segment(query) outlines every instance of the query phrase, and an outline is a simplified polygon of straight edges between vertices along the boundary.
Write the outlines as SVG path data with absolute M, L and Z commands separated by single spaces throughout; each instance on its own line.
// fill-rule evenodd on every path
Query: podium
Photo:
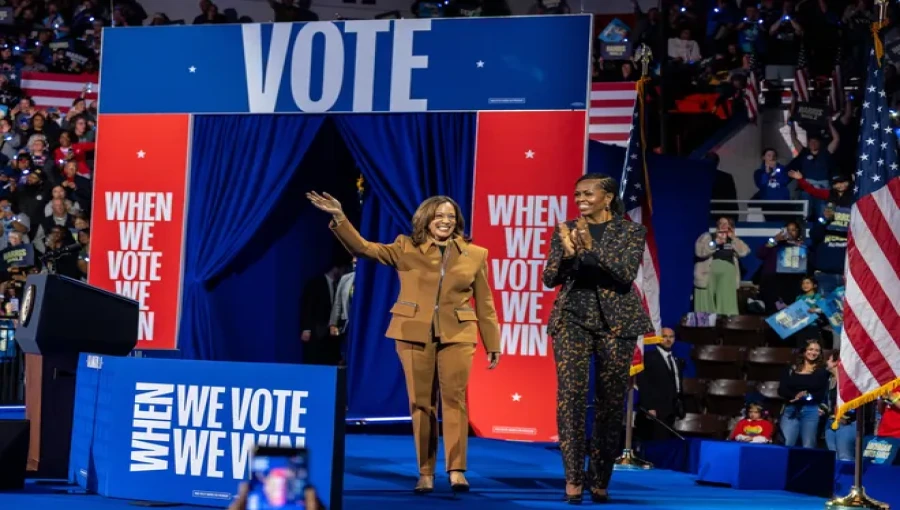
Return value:
M 67 479 L 75 394 L 75 377 L 80 353 L 87 352 L 99 354 L 124 356 L 131 352 L 137 342 L 139 311 L 138 302 L 66 277 L 50 274 L 38 274 L 27 277 L 20 305 L 19 323 L 16 329 L 16 340 L 25 354 L 25 385 L 26 418 L 30 421 L 30 439 L 27 466 L 30 476 L 38 478 Z

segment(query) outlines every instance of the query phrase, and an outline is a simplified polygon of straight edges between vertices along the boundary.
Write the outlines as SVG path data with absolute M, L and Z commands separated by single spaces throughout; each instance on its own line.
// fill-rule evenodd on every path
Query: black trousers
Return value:
M 594 405 L 594 422 L 589 454 L 590 460 L 587 483 L 591 489 L 606 489 L 612 474 L 615 459 L 621 453 L 620 444 L 630 367 L 637 338 L 617 338 L 608 333 L 590 331 L 578 325 L 564 322 L 561 329 L 552 341 L 557 370 L 558 384 L 558 395 L 557 416 L 560 446 L 567 482 L 574 485 L 585 485 L 585 476 L 587 400 L 591 359 L 595 356 Z

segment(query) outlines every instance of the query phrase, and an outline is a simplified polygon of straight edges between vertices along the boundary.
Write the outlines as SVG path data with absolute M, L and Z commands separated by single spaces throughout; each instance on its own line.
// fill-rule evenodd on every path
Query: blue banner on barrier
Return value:
M 373 20 L 329 22 L 112 28 L 104 31 L 101 69 L 103 93 L 99 104 L 100 113 L 218 113 L 397 112 L 511 110 L 566 110 L 587 108 L 590 65 L 591 15 L 496 18 Z
M 310 478 L 327 508 L 338 508 L 342 489 L 345 399 L 343 385 L 343 370 L 332 367 L 108 357 L 83 354 L 79 363 L 69 476 L 76 484 L 105 496 L 138 500 L 228 507 L 241 481 L 249 478 L 250 454 L 255 445 L 309 448 Z

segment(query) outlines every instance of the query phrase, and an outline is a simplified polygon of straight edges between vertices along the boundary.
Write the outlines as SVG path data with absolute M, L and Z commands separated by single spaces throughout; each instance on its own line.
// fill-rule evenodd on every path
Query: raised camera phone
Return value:
M 307 450 L 300 448 L 257 447 L 251 461 L 251 477 L 246 510 L 306 509 L 305 492 L 309 485 L 308 460 Z

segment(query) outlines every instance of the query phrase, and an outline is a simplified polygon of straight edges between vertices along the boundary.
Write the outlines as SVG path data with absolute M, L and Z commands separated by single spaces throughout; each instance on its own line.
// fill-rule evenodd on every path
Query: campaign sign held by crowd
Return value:
M 98 109 L 102 113 L 190 113 L 251 114 L 349 112 L 399 112 L 585 109 L 590 63 L 591 14 L 508 18 L 363 20 L 292 23 L 115 28 L 104 32 L 102 58 L 103 90 Z
M 328 509 L 339 508 L 343 474 L 345 393 L 343 370 L 334 367 L 131 358 L 83 354 L 79 362 L 69 475 L 71 481 L 102 496 L 159 502 L 227 507 L 237 492 L 240 482 L 249 478 L 251 454 L 256 445 L 309 449 L 309 477 Z

